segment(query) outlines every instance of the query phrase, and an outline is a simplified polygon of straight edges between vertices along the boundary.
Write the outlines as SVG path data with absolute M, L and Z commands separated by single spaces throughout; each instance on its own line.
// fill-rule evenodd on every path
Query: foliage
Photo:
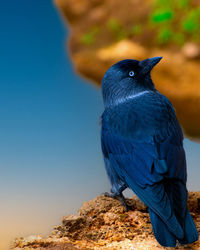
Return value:
M 187 40 L 192 41 L 200 39 L 199 31 L 200 27 L 200 7 L 195 7 L 191 5 L 191 0 L 155 0 L 153 3 L 153 9 L 150 15 L 149 23 L 156 31 L 157 29 L 157 34 L 156 39 L 159 44 L 174 43 L 181 45 Z
M 107 23 L 107 26 L 109 30 L 113 33 L 114 37 L 118 40 L 126 38 L 128 35 L 128 33 L 127 32 L 116 18 L 110 18 Z
M 86 45 L 90 45 L 94 43 L 97 35 L 99 32 L 100 31 L 99 27 L 95 26 L 91 28 L 91 30 L 83 34 L 82 35 L 80 39 L 81 42 Z
M 194 5 L 194 0 L 152 0 L 152 5 L 149 14 L 150 15 L 146 17 L 146 21 L 144 18 L 140 20 L 133 17 L 134 20 L 133 23 L 122 23 L 122 19 L 114 17 L 109 18 L 106 22 L 104 27 L 93 26 L 91 29 L 81 35 L 80 39 L 81 43 L 89 46 L 95 43 L 98 35 L 101 35 L 101 32 L 103 32 L 104 36 L 111 36 L 111 39 L 119 40 L 124 39 L 128 37 L 132 38 L 141 37 L 141 39 L 144 39 L 144 34 L 154 34 L 152 39 L 154 44 L 164 45 L 169 44 L 176 44 L 182 46 L 186 42 L 191 41 L 200 43 L 200 6 Z

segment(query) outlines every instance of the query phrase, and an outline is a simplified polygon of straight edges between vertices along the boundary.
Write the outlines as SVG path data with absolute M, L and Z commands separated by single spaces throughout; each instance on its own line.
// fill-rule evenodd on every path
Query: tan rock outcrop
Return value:
M 106 249 L 114 250 L 116 249 L 137 250 L 142 249 L 144 250 L 149 249 L 153 250 L 158 249 L 165 249 L 160 246 L 155 239 L 146 206 L 135 196 L 131 199 L 127 199 L 128 204 L 132 207 L 132 211 L 125 212 L 124 208 L 118 200 L 102 196 L 99 196 L 88 202 L 84 202 L 77 215 L 69 215 L 63 217 L 61 225 L 55 227 L 51 234 L 46 238 L 39 236 L 32 236 L 24 238 L 17 238 L 12 245 L 12 249 L 18 250 L 23 249 L 73 249 L 71 250 L 80 249 Z M 197 226 L 198 231 L 200 232 L 200 192 L 189 192 L 188 207 Z M 186 246 L 175 247 L 177 249 L 200 249 L 200 241 Z

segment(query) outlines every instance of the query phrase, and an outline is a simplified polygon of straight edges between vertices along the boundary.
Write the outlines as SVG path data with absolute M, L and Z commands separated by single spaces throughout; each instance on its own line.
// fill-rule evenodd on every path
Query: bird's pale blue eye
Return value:
M 135 75 L 134 71 L 130 71 L 129 74 L 129 76 L 133 77 Z

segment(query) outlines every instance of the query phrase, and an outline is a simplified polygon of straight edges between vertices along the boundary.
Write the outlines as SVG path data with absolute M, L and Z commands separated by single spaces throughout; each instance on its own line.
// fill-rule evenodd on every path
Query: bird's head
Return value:
M 129 59 L 124 60 L 120 61 L 109 68 L 106 72 L 102 80 L 102 91 L 103 95 L 104 103 L 107 106 L 114 104 L 121 100 L 125 99 L 133 95 L 146 90 L 156 90 L 150 76 L 151 71 L 156 64 L 163 58 L 161 57 L 154 57 L 140 61 Z

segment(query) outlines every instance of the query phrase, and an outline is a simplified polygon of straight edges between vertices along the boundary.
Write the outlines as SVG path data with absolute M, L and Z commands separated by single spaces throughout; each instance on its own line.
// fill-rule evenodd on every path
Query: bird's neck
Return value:
M 144 89 L 140 91 L 135 91 L 129 95 L 117 98 L 111 99 L 110 100 L 108 103 L 105 103 L 105 107 L 117 106 L 118 105 L 129 101 L 132 100 L 136 99 L 140 97 L 153 91 L 153 90 L 148 89 Z
M 104 91 L 103 98 L 104 96 L 104 103 L 105 107 L 108 107 L 117 105 L 131 99 L 137 98 L 142 95 L 147 93 L 148 92 L 155 92 L 156 90 L 153 82 L 150 75 L 147 75 L 145 79 L 145 80 L 141 81 L 141 83 L 134 86 L 134 88 L 131 84 L 130 87 L 124 88 L 119 90 L 115 85 L 113 85 L 113 89 L 110 90 L 112 91 Z

